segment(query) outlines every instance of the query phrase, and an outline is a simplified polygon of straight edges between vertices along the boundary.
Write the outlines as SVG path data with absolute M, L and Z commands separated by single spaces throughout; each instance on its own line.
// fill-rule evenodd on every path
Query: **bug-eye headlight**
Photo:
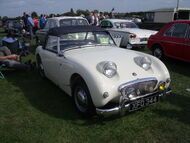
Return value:
M 115 63 L 110 61 L 106 61 L 99 63 L 97 66 L 97 70 L 102 73 L 109 78 L 112 78 L 115 74 L 116 76 L 117 71 L 117 67 Z
M 141 67 L 145 70 L 149 70 L 151 67 L 152 62 L 150 58 L 145 56 L 144 57 L 142 56 L 138 56 L 140 57 L 135 57 L 134 59 L 135 63 Z

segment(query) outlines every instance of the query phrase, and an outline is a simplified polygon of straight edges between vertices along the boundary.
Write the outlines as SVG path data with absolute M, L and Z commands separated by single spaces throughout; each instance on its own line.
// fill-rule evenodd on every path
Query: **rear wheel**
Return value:
M 95 114 L 95 108 L 92 101 L 89 90 L 88 89 L 88 88 L 85 83 L 82 79 L 78 79 L 74 85 L 73 88 L 73 93 L 74 103 L 77 109 L 83 116 L 88 117 L 89 117 Z
M 161 47 L 156 47 L 155 49 L 154 47 L 152 54 L 153 52 L 153 55 L 159 59 L 163 59 L 164 55 L 163 50 Z

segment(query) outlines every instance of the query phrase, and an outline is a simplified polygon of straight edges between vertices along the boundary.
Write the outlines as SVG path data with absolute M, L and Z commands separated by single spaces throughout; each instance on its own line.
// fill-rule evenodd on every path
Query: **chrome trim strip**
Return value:
M 123 84 L 119 86 L 118 91 L 121 92 L 121 90 L 127 86 L 132 85 L 138 83 L 149 81 L 156 80 L 156 81 L 158 80 L 154 77 L 151 77 L 147 78 L 137 79 Z
M 153 41 L 155 45 L 155 41 L 156 42 L 166 43 L 179 45 L 186 46 L 190 46 L 187 44 L 174 42 L 168 41 L 163 40 L 165 41 L 161 40 L 154 40 L 150 39 L 150 41 Z M 185 39 L 185 38 L 184 37 L 184 39 Z
M 95 44 L 91 45 L 86 45 L 78 46 L 74 46 L 71 48 L 69 48 L 61 50 L 63 53 L 63 54 L 67 51 L 78 49 L 92 47 L 93 48 L 99 46 L 104 46 L 117 47 L 117 46 L 112 44 L 111 46 L 111 44 L 109 45 Z

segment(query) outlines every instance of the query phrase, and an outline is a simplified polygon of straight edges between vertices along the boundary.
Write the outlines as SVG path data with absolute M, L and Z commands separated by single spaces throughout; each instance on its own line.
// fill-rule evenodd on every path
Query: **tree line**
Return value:
M 56 13 L 47 14 L 51 17 L 52 16 L 60 17 L 58 16 L 86 16 L 91 12 L 99 13 L 100 12 L 104 13 L 104 15 L 110 15 L 111 12 L 108 12 L 104 11 L 104 12 L 96 10 L 91 11 L 87 10 L 77 9 L 79 10 L 74 11 L 72 7 L 70 10 L 70 11 L 60 14 L 54 14 Z M 125 12 L 127 13 L 112 12 L 114 13 L 116 18 L 134 17 L 139 18 L 144 18 L 145 14 L 145 12 Z M 21 19 L 22 16 L 14 17 L 3 16 L 2 18 L 0 15 L 0 19 L 2 20 L 11 19 Z M 32 17 L 39 17 L 41 14 L 36 13 L 38 12 L 33 11 L 31 14 Z

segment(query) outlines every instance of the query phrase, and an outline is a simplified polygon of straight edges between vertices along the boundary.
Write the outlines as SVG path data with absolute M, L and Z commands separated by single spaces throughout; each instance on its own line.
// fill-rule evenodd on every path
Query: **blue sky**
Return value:
M 43 13 L 46 14 L 55 13 L 55 14 L 59 13 L 60 14 L 71 10 L 69 9 L 72 8 L 75 10 L 80 9 L 86 10 L 86 9 L 90 10 L 94 10 L 96 9 L 100 11 L 110 11 L 113 7 L 115 8 L 115 12 L 128 12 L 145 11 L 152 10 L 160 8 L 167 8 L 176 7 L 177 3 L 177 0 L 0 0 L 0 16 L 6 16 L 13 17 L 17 16 L 22 15 L 23 12 L 32 13 L 30 12 L 35 11 L 39 14 Z M 190 8 L 190 0 L 179 0 L 179 7 L 183 7 Z

